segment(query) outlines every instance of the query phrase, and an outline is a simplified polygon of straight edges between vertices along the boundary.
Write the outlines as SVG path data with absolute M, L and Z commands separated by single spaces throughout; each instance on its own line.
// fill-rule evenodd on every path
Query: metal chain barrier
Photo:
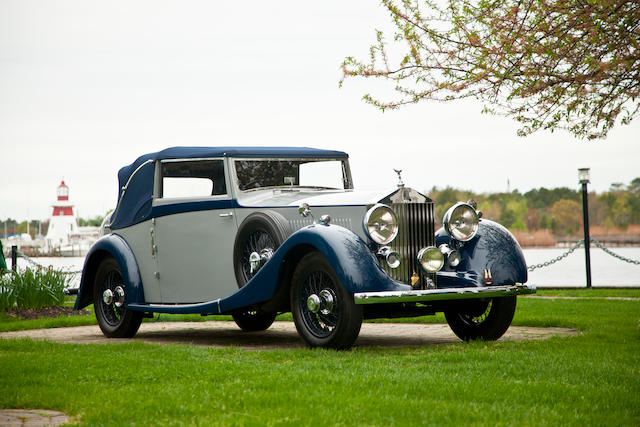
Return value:
M 584 244 L 584 239 L 581 239 L 572 247 L 564 253 L 548 261 L 542 263 L 531 265 L 527 267 L 528 271 L 533 271 L 536 269 L 546 267 L 551 265 L 565 258 L 573 252 L 578 248 Z
M 603 250 L 606 253 L 622 261 L 633 264 L 638 265 L 640 265 L 640 260 L 634 260 L 620 255 L 613 252 L 607 248 L 600 242 L 596 239 L 592 238 L 590 240 L 599 248 Z
M 528 271 L 533 271 L 536 269 L 549 266 L 565 258 L 579 247 L 584 245 L 584 239 L 583 238 L 567 251 L 559 256 L 552 259 L 546 262 L 538 264 L 531 265 L 527 267 Z M 634 260 L 620 255 L 615 253 L 606 247 L 600 242 L 596 239 L 590 238 L 591 242 L 606 253 L 622 261 L 636 265 L 640 265 L 640 260 Z
M 34 266 L 38 268 L 48 268 L 48 267 L 38 263 L 31 258 L 26 255 L 22 252 L 18 250 L 17 255 L 23 258 L 29 263 Z M 61 270 L 59 271 L 63 274 L 67 274 L 71 275 L 78 274 L 82 273 L 82 270 L 72 271 L 67 271 Z

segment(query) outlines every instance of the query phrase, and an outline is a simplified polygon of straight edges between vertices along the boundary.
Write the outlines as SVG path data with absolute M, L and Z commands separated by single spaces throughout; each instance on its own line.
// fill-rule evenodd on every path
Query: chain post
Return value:
M 585 248 L 585 258 L 586 280 L 586 286 L 588 289 L 592 288 L 591 269 L 590 249 L 590 245 L 591 241 L 589 231 L 588 199 L 587 184 L 589 180 L 583 180 L 582 183 L 583 217 L 584 236 Z
M 16 245 L 12 245 L 11 250 L 12 267 L 12 271 L 17 271 L 17 262 L 18 252 L 17 247 Z

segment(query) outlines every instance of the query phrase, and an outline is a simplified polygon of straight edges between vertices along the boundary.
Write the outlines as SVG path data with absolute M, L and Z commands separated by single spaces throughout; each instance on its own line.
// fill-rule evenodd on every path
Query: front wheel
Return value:
M 455 309 L 445 311 L 445 317 L 452 331 L 461 339 L 465 341 L 478 339 L 490 341 L 499 339 L 504 334 L 511 324 L 516 308 L 516 296 L 504 297 L 473 301 L 469 301 L 460 306 Z
M 353 296 L 346 290 L 329 263 L 320 253 L 312 252 L 301 259 L 296 268 L 292 277 L 291 288 L 291 308 L 296 329 L 309 346 L 339 349 L 347 349 L 351 347 L 357 338 L 361 327 L 362 319 L 362 307 L 354 303 Z
M 100 328 L 105 336 L 109 338 L 129 338 L 134 336 L 138 330 L 142 321 L 143 313 L 137 311 L 127 310 L 125 300 L 125 287 L 120 268 L 117 262 L 112 258 L 107 258 L 101 262 L 98 268 L 94 284 L 94 310 Z

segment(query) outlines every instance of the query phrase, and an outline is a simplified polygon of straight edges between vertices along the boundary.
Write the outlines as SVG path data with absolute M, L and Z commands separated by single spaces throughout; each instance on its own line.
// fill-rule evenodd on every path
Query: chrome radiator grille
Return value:
M 398 217 L 399 231 L 397 236 L 390 246 L 401 255 L 402 261 L 399 267 L 395 269 L 388 267 L 385 262 L 382 263 L 383 267 L 392 278 L 401 282 L 411 284 L 411 278 L 415 273 L 421 280 L 413 287 L 417 289 L 426 289 L 435 286 L 436 275 L 423 273 L 417 261 L 417 255 L 421 248 L 435 245 L 434 226 L 434 202 L 425 203 L 394 203 L 390 205 Z

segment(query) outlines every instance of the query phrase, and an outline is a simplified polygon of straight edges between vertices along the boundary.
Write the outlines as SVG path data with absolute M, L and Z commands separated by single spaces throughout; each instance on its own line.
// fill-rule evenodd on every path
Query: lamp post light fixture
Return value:
M 585 257 L 587 289 L 592 287 L 591 276 L 590 251 L 589 219 L 588 218 L 588 196 L 587 185 L 590 181 L 590 168 L 578 168 L 578 177 L 582 187 L 583 215 L 584 235 Z

